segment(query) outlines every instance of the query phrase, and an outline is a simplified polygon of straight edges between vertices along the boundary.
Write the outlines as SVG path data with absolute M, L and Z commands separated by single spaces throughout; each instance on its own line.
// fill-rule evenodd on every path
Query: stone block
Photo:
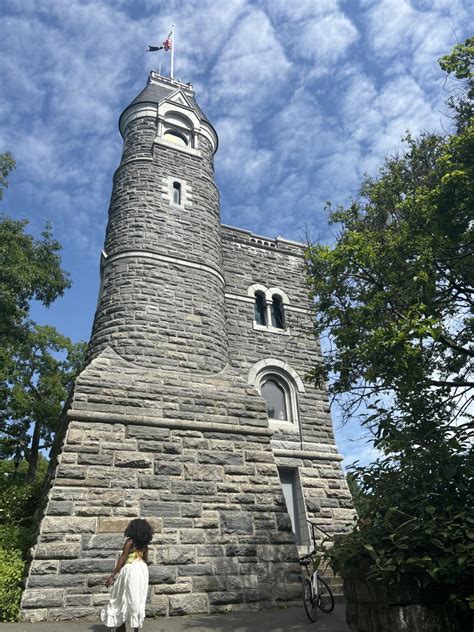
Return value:
M 194 594 L 176 595 L 171 595 L 169 598 L 169 616 L 192 614 L 208 613 L 208 598 L 206 594 L 192 593 Z
M 61 560 L 60 569 L 62 573 L 68 573 L 72 574 L 76 573 L 87 574 L 112 572 L 115 560 L 114 559 L 83 558 L 85 559 L 69 560 Z
M 130 522 L 130 518 L 108 517 L 100 517 L 98 520 L 98 533 L 124 533 L 125 530 Z
M 226 577 L 218 576 L 192 576 L 192 586 L 193 592 L 208 592 L 221 591 L 225 590 L 227 581 Z
M 191 545 L 178 545 L 174 546 L 170 545 L 170 546 L 158 548 L 156 552 L 156 564 L 183 565 L 193 564 L 195 560 L 195 547 Z
M 55 588 L 59 587 L 66 588 L 73 586 L 85 586 L 85 575 L 48 574 L 46 575 L 40 575 L 30 576 L 28 583 L 28 588 L 38 588 L 40 587 Z
M 70 595 L 66 595 L 65 600 L 65 604 L 66 608 L 70 607 L 81 606 L 91 606 L 93 602 L 93 595 L 72 594 Z M 104 595 L 107 603 L 109 599 L 109 595 Z
M 170 486 L 170 481 L 169 476 L 139 474 L 138 479 L 138 485 L 139 489 L 152 489 L 169 490 Z
M 48 515 L 54 516 L 63 515 L 69 515 L 73 514 L 74 507 L 74 503 L 71 501 L 50 501 L 47 510 Z
M 181 511 L 183 517 L 200 517 L 202 514 L 202 503 L 186 503 L 182 505 Z
M 178 567 L 178 574 L 181 576 L 208 575 L 212 575 L 213 571 L 213 568 L 211 564 L 189 564 L 182 567 Z
M 33 624 L 42 622 L 47 620 L 48 611 L 45 607 L 45 609 L 31 609 L 26 610 L 26 609 L 21 612 L 21 621 L 27 623 L 31 623 Z
M 181 476 L 182 472 L 182 467 L 181 463 L 172 462 L 166 461 L 155 461 L 154 474 L 161 476 Z
M 31 563 L 30 572 L 31 576 L 39 575 L 43 575 L 57 573 L 59 568 L 59 560 L 49 560 L 35 560 Z
M 242 455 L 237 453 L 225 452 L 209 452 L 207 453 L 202 453 L 198 454 L 198 462 L 204 464 L 227 465 L 243 465 L 244 463 Z
M 64 590 L 54 589 L 43 589 L 39 590 L 27 589 L 23 592 L 22 601 L 22 608 L 41 608 L 59 606 L 63 605 L 65 595 Z
M 224 475 L 222 467 L 217 467 L 214 465 L 207 466 L 202 464 L 185 464 L 184 467 L 185 479 L 196 481 L 223 481 Z
M 176 567 L 159 566 L 155 565 L 151 565 L 149 568 L 149 578 L 150 584 L 174 584 L 176 581 L 177 571 Z
M 223 533 L 234 534 L 249 534 L 253 533 L 253 523 L 251 514 L 236 511 L 234 512 L 222 512 L 221 517 L 221 527 Z
M 241 591 L 237 591 L 233 592 L 229 591 L 222 592 L 218 591 L 216 592 L 211 592 L 209 595 L 209 603 L 212 605 L 220 605 L 235 604 L 242 603 L 244 599 L 243 592 Z
M 42 533 L 76 533 L 80 534 L 85 533 L 94 533 L 96 530 L 96 519 L 87 517 L 71 517 L 67 516 L 55 517 L 50 517 L 48 516 L 44 518 L 41 529 Z
M 53 543 L 47 542 L 36 547 L 35 558 L 38 560 L 65 559 L 78 557 L 80 553 L 80 543 L 70 542 L 55 542 Z
M 74 621 L 78 619 L 93 620 L 97 619 L 98 614 L 93 607 L 70 607 L 66 608 L 50 608 L 48 612 L 48 621 Z
M 141 515 L 144 517 L 152 516 L 161 517 L 177 517 L 181 516 L 180 504 L 175 502 L 163 502 L 145 501 L 141 501 Z
M 181 529 L 179 533 L 179 539 L 182 544 L 202 544 L 206 542 L 206 537 L 205 533 L 201 530 L 195 529 Z
M 138 452 L 134 453 L 130 452 L 117 452 L 115 455 L 115 466 L 118 467 L 132 468 L 143 469 L 151 469 L 153 466 L 153 456 L 150 454 L 146 454 Z

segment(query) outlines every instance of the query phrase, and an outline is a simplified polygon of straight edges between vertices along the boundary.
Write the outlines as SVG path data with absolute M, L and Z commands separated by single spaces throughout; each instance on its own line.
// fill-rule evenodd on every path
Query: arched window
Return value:
M 181 134 L 175 131 L 167 130 L 164 135 L 164 139 L 170 142 L 172 142 L 178 145 L 184 146 L 188 146 L 188 141 L 184 134 Z
M 288 334 L 285 312 L 285 305 L 291 304 L 287 295 L 281 288 L 276 287 L 268 288 L 258 282 L 248 287 L 246 294 L 254 299 L 254 316 L 253 327 L 258 330 L 281 334 Z
M 181 183 L 175 181 L 174 183 L 173 181 L 173 202 L 174 204 L 181 205 Z
M 272 297 L 271 316 L 272 322 L 272 326 L 279 329 L 285 329 L 285 323 L 283 303 L 282 298 L 278 295 L 274 294 Z
M 285 421 L 291 421 L 289 413 L 289 394 L 288 385 L 274 375 L 270 374 L 261 384 L 261 394 L 267 404 L 267 412 L 270 420 Z
M 298 399 L 298 393 L 305 393 L 304 385 L 298 374 L 290 365 L 283 361 L 275 358 L 266 358 L 255 363 L 249 371 L 248 383 L 255 387 L 266 402 L 269 421 L 274 424 L 280 424 L 285 432 L 298 431 L 299 420 Z
M 266 306 L 264 293 L 259 291 L 255 293 L 255 304 L 254 308 L 255 320 L 256 324 L 264 326 L 268 325 L 267 324 L 266 311 Z

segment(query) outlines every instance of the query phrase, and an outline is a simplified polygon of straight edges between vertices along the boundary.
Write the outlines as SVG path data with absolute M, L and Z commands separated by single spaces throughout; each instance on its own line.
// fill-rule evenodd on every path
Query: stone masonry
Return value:
M 124 111 L 119 124 L 124 141 L 122 159 L 114 179 L 105 244 L 101 259 L 101 287 L 86 367 L 77 380 L 54 450 L 50 478 L 22 602 L 22 616 L 25 621 L 95 619 L 109 596 L 104 584 L 122 547 L 124 530 L 131 518 L 146 517 L 156 530 L 151 549 L 149 616 L 259 609 L 300 598 L 298 554 L 309 547 L 307 518 L 329 531 L 339 531 L 352 519 L 353 511 L 334 440 L 326 391 L 317 391 L 303 379 L 321 352 L 311 332 L 302 245 L 281 238 L 269 239 L 220 224 L 219 195 L 213 179 L 213 156 L 217 148 L 217 134 L 196 102 L 191 87 L 151 73 L 148 85 Z M 261 391 L 268 378 L 285 400 L 286 418 L 273 419 Z M 264 292 L 268 315 L 280 299 L 284 310 L 284 324 L 255 321 L 256 294 Z

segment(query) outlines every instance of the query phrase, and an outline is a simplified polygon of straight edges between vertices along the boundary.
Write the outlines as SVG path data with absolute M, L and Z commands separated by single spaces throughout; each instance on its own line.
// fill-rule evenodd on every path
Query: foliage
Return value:
M 17 471 L 13 461 L 5 460 L 0 464 L 0 621 L 15 621 L 18 615 L 24 566 L 28 550 L 34 541 L 34 514 L 40 501 L 42 488 L 46 472 L 47 460 L 41 457 L 38 470 L 40 474 L 34 484 L 24 484 L 20 478 L 13 478 L 12 474 Z M 25 469 L 21 465 L 18 470 Z
M 22 581 L 24 562 L 21 557 L 20 550 L 4 549 L 0 544 L 0 622 L 12 622 L 17 620 L 19 612 L 19 607 L 22 589 Z
M 61 409 L 66 399 L 73 380 L 84 364 L 85 343 L 74 344 L 51 327 L 37 325 L 29 319 L 30 305 L 34 299 L 47 307 L 71 285 L 68 274 L 61 268 L 60 251 L 62 246 L 53 237 L 50 225 L 46 226 L 39 240 L 26 232 L 27 220 L 18 221 L 0 214 L 0 447 L 3 456 L 25 457 L 29 464 L 27 478 L 30 482 L 34 480 L 39 451 L 50 447 Z M 15 166 L 12 155 L 0 153 L 0 200 L 7 183 L 7 176 Z
M 57 429 L 61 411 L 75 378 L 83 367 L 86 347 L 84 343 L 74 344 L 51 327 L 31 324 L 24 333 L 22 343 L 17 342 L 11 348 L 7 360 L 0 374 L 0 390 L 3 396 L 0 402 L 0 428 L 3 452 L 10 456 L 23 454 L 29 464 L 27 481 L 32 482 L 35 477 L 37 461 L 40 451 L 51 447 L 54 434 Z
M 445 72 L 451 74 L 457 81 L 454 90 L 455 94 L 449 97 L 448 104 L 456 113 L 456 120 L 459 131 L 469 124 L 474 114 L 474 73 L 473 69 L 474 51 L 474 36 L 468 39 L 462 44 L 456 45 L 450 53 L 439 60 L 440 66 Z
M 447 137 L 426 133 L 415 139 L 407 135 L 405 153 L 387 158 L 376 177 L 366 177 L 360 189 L 360 197 L 347 208 L 331 210 L 331 222 L 340 226 L 335 246 L 312 245 L 307 252 L 308 277 L 315 304 L 317 333 L 330 336 L 324 363 L 313 370 L 312 377 L 319 385 L 330 375 L 330 392 L 341 406 L 345 420 L 358 413 L 364 426 L 370 429 L 381 457 L 369 466 L 353 467 L 352 474 L 363 497 L 361 516 L 352 533 L 340 538 L 328 555 L 335 569 L 344 573 L 365 565 L 368 578 L 398 582 L 403 574 L 415 573 L 422 586 L 444 586 L 454 599 L 467 601 L 466 588 L 474 576 L 473 507 L 472 412 L 472 369 L 474 354 L 473 284 L 474 128 L 472 117 L 472 77 L 473 41 L 469 40 L 443 59 L 444 67 L 460 80 L 468 79 L 468 90 L 449 102 L 456 112 L 456 132 Z
M 7 178 L 9 174 L 15 167 L 15 162 L 10 152 L 5 153 L 0 155 L 0 201 L 3 196 L 3 190 L 8 187 L 8 183 Z
M 41 239 L 37 239 L 25 232 L 28 220 L 14 220 L 4 215 L 0 215 L 0 242 L 2 246 L 0 253 L 0 340 L 14 341 L 22 336 L 28 315 L 31 300 L 36 300 L 47 306 L 64 293 L 64 290 L 70 287 L 71 283 L 67 274 L 61 269 L 59 252 L 62 246 L 53 238 L 50 224 L 46 226 Z
M 368 510 L 368 501 L 367 494 L 363 492 L 361 487 L 356 477 L 353 472 L 348 472 L 346 476 L 346 480 L 354 505 L 354 507 L 359 517 L 367 514 Z

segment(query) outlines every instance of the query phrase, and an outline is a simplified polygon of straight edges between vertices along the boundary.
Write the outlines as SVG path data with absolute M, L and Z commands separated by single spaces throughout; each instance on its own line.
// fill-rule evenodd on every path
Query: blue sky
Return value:
M 121 140 L 116 124 L 121 111 L 144 88 L 148 73 L 162 62 L 163 75 L 169 70 L 169 54 L 146 52 L 148 44 L 160 44 L 175 23 L 175 77 L 193 83 L 199 103 L 218 131 L 220 145 L 216 160 L 216 178 L 221 194 L 221 221 L 265 235 L 330 242 L 333 238 L 324 209 L 325 200 L 343 204 L 355 195 L 363 173 L 374 173 L 385 155 L 396 151 L 406 130 L 448 130 L 445 81 L 436 60 L 472 33 L 473 15 L 466 0 L 255 0 L 96 0 L 0 0 L 0 152 L 11 150 L 18 163 L 0 210 L 18 218 L 29 218 L 31 232 L 39 233 L 48 219 L 52 221 L 55 235 L 63 245 L 63 266 L 72 276 L 73 288 L 47 311 L 34 309 L 35 319 L 52 324 L 74 340 L 89 338 L 97 298 L 99 256 L 104 238 L 112 175 L 120 160 Z M 370 457 L 371 447 L 350 440 L 359 433 L 355 427 L 336 430 L 338 442 L 347 462 Z

